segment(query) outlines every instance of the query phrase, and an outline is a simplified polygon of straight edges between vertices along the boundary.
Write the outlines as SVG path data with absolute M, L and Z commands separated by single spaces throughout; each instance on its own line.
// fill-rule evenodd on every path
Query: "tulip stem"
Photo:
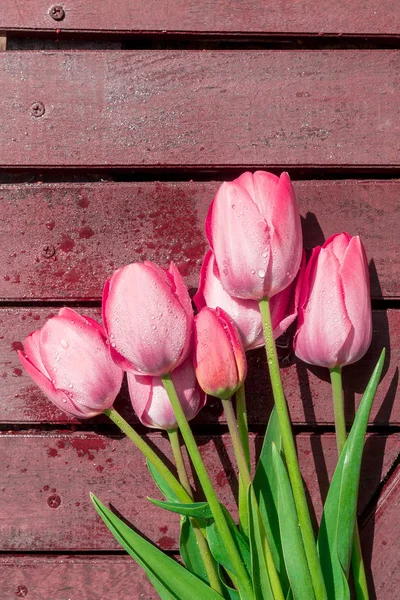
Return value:
M 249 517 L 248 494 L 248 489 L 251 483 L 251 479 L 246 456 L 244 452 L 243 445 L 238 427 L 238 423 L 235 416 L 231 399 L 221 399 L 231 438 L 234 452 L 239 471 L 239 485 L 241 489 L 239 491 L 239 516 L 240 526 L 247 538 L 249 535 Z
M 251 469 L 250 454 L 248 432 L 247 413 L 246 409 L 246 405 L 245 390 L 243 383 L 236 392 L 236 406 L 237 424 L 242 447 L 244 452 L 249 472 Z
M 332 392 L 334 412 L 336 439 L 338 457 L 339 459 L 347 439 L 344 409 L 342 379 L 342 367 L 330 368 L 330 375 L 332 387 Z M 369 596 L 365 568 L 363 560 L 357 520 L 356 519 L 352 549 L 352 558 L 351 558 L 355 587 L 356 596 L 358 600 L 368 600 Z
M 114 408 L 103 410 L 103 413 L 109 417 L 134 444 L 143 454 L 148 461 L 158 472 L 182 503 L 191 503 L 192 499 L 186 490 L 166 466 L 164 463 L 145 441 L 127 422 Z
M 167 374 L 161 377 L 171 403 L 175 416 L 177 422 L 189 454 L 210 508 L 216 525 L 222 538 L 225 547 L 231 561 L 234 573 L 240 582 L 244 594 L 250 599 L 254 598 L 251 581 L 243 562 L 239 554 L 222 509 L 211 482 L 198 448 L 192 432 L 183 410 L 170 374 Z
M 199 552 L 201 556 L 206 572 L 210 586 L 213 589 L 223 597 L 223 592 L 217 570 L 207 542 L 196 519 L 192 518 L 190 520 L 196 540 Z M 167 431 L 169 438 L 180 482 L 193 500 L 193 495 L 182 454 L 178 429 L 173 429 Z
M 248 489 L 251 484 L 251 478 L 242 444 L 236 419 L 231 400 L 221 399 L 228 425 L 236 460 L 239 468 L 239 473 L 247 499 L 248 495 Z M 257 507 L 259 524 L 262 530 L 261 533 L 263 540 L 266 564 L 271 586 L 275 600 L 284 600 L 284 597 L 278 574 L 273 559 L 272 554 L 262 522 L 259 512 L 257 501 L 254 502 Z M 249 509 L 247 500 L 245 508 L 245 514 L 242 519 L 246 521 L 246 527 L 241 521 L 241 525 L 246 535 L 248 536 Z M 255 501 L 254 491 L 252 489 L 252 493 Z
M 263 325 L 268 366 L 273 393 L 282 439 L 284 452 L 298 517 L 302 538 L 315 594 L 317 600 L 327 600 L 327 595 L 320 562 L 318 556 L 316 544 L 302 478 L 298 462 L 288 409 L 281 380 L 278 360 L 273 333 L 269 299 L 265 298 L 259 302 Z

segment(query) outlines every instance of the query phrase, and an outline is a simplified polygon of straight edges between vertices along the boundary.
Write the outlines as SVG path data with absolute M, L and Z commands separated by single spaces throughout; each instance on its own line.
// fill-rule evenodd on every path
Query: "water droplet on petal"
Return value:
M 236 207 L 236 205 L 234 204 L 232 204 L 232 209 L 235 209 Z
M 258 272 L 259 277 L 263 278 L 265 275 L 265 270 L 263 269 L 259 269 Z
M 64 339 L 62 339 L 60 340 L 61 346 L 65 349 L 67 349 L 69 346 L 68 342 Z
M 114 349 L 116 346 L 115 342 L 112 342 L 111 345 Z
M 67 403 L 67 401 L 64 397 L 62 400 L 63 403 Z
M 251 274 L 255 275 L 253 274 L 255 274 L 255 270 L 253 268 L 251 271 Z

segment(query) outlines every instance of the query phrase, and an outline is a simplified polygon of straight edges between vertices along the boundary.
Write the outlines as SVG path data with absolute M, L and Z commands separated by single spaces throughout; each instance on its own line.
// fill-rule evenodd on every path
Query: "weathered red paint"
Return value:
M 14 2 L 2 0 L 0 32 L 32 32 L 43 31 L 59 33 L 70 32 L 98 32 L 111 34 L 136 33 L 207 33 L 238 36 L 242 34 L 281 34 L 298 36 L 304 34 L 322 35 L 327 34 L 344 35 L 349 34 L 400 35 L 400 26 L 397 3 L 393 0 L 354 0 L 350 3 L 344 3 L 339 0 L 331 0 L 329 10 L 321 3 L 308 2 L 304 0 L 276 2 L 272 0 L 241 0 L 239 5 L 227 0 L 210 0 L 200 3 L 196 0 L 172 0 L 161 2 L 154 0 L 119 0 L 118 7 L 110 0 L 102 0 L 101 11 L 95 3 L 89 4 L 83 0 L 69 0 L 64 7 L 65 16 L 60 21 L 52 18 L 49 9 L 53 3 L 40 0 L 25 0 L 22 6 Z
M 171 260 L 175 261 L 190 288 L 197 287 L 200 267 L 206 248 L 204 229 L 205 214 L 221 182 L 144 182 L 138 183 L 0 185 L 0 261 L 4 268 L 0 281 L 0 298 L 13 300 L 24 299 L 100 299 L 104 282 L 116 268 L 133 261 L 152 260 L 164 266 Z M 298 181 L 294 182 L 303 219 L 304 244 L 307 251 L 334 233 L 346 230 L 352 235 L 361 234 L 371 265 L 371 290 L 373 298 L 400 298 L 400 246 L 398 232 L 400 228 L 400 181 Z
M 2 133 L 0 140 L 0 168 L 51 167 L 180 168 L 239 167 L 344 167 L 352 169 L 383 167 L 388 169 L 399 166 L 398 76 L 400 52 L 395 50 L 361 51 L 174 51 L 4 52 L 0 53 L 0 86 L 3 94 Z M 32 116 L 28 106 L 40 99 L 47 110 L 39 119 Z
M 2 400 L 0 404 L 0 423 L 57 423 L 74 422 L 47 400 L 25 372 L 19 373 L 21 365 L 16 353 L 26 336 L 34 330 L 42 326 L 49 315 L 55 314 L 47 308 L 0 308 L 0 378 L 2 382 Z M 390 310 L 373 312 L 373 340 L 369 351 L 361 361 L 344 369 L 344 379 L 345 399 L 348 421 L 352 422 L 355 407 L 358 403 L 379 356 L 382 346 L 390 348 L 382 382 L 379 387 L 371 414 L 371 422 L 379 425 L 400 424 L 400 410 L 397 367 L 400 361 L 400 311 Z M 333 415 L 331 393 L 328 371 L 321 368 L 309 367 L 291 357 L 287 367 L 287 361 L 283 360 L 282 377 L 292 419 L 294 423 L 312 426 L 333 424 Z M 272 405 L 272 396 L 270 388 L 264 348 L 248 353 L 249 369 L 246 385 L 249 420 L 250 424 L 266 424 Z M 196 418 L 193 424 L 206 424 L 224 422 L 220 402 L 214 398 L 209 398 L 208 402 Z M 127 386 L 123 384 L 116 406 L 130 422 L 137 423 L 130 404 Z M 81 309 L 82 314 L 101 320 L 100 309 Z M 90 422 L 94 424 L 105 420 L 99 417 Z M 282 356 L 287 355 L 287 350 L 281 349 Z
M 161 497 L 146 469 L 144 459 L 127 438 L 121 436 L 78 433 L 33 433 L 27 434 L 4 434 L 0 436 L 0 448 L 2 459 L 2 492 L 0 496 L 0 510 L 3 517 L 0 533 L 0 546 L 3 551 L 84 551 L 96 550 L 111 551 L 120 547 L 95 512 L 88 493 L 93 491 L 104 503 L 109 503 L 145 535 L 167 550 L 178 550 L 179 517 L 150 504 L 145 497 Z M 336 463 L 335 439 L 333 434 L 314 434 L 304 433 L 297 436 L 299 458 L 308 491 L 313 501 L 317 519 L 320 518 L 323 500 Z M 360 490 L 359 514 L 364 511 L 398 455 L 400 444 L 400 434 L 394 433 L 390 435 L 369 435 L 366 443 Z M 229 436 L 197 437 L 203 457 L 220 499 L 236 514 L 234 495 L 237 491 L 237 480 L 234 466 L 234 457 Z M 171 460 L 171 452 L 167 438 L 158 433 L 149 433 L 148 439 L 160 453 Z M 253 434 L 251 438 L 252 456 L 260 451 L 262 438 Z

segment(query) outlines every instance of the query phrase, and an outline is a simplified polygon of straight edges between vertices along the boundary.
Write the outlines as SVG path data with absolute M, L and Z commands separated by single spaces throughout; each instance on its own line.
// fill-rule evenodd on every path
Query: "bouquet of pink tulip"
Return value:
M 345 428 L 341 374 L 342 367 L 361 358 L 370 345 L 372 333 L 368 267 L 361 240 L 344 233 L 332 236 L 322 247 L 315 248 L 305 267 L 299 210 L 288 174 L 245 173 L 231 183 L 223 183 L 210 207 L 205 229 L 210 246 L 201 271 L 199 290 L 194 298 L 198 313 L 194 318 L 191 301 L 183 280 L 173 262 L 167 270 L 149 262 L 128 265 L 116 271 L 106 283 L 103 296 L 103 326 L 66 308 L 27 338 L 19 358 L 32 379 L 59 408 L 76 417 L 85 419 L 101 413 L 108 415 L 144 454 L 151 474 L 165 500 L 148 499 L 162 509 L 181 515 L 181 555 L 184 567 L 137 534 L 92 495 L 95 508 L 121 545 L 143 567 L 162 600 L 289 600 L 350 599 L 348 576 L 352 564 L 357 598 L 369 598 L 356 521 L 356 508 L 362 451 L 370 410 L 383 367 L 384 349 L 367 386 L 348 437 Z M 293 346 L 298 357 L 310 364 L 328 367 L 331 373 L 338 454 L 338 461 L 325 504 L 317 538 L 312 526 L 279 369 L 274 340 L 299 317 Z M 188 423 L 203 406 L 207 394 L 221 399 L 239 471 L 238 524 L 219 501 Z M 265 345 L 275 407 L 271 414 L 259 460 L 253 473 L 251 469 L 244 386 L 247 370 L 245 351 Z M 126 370 L 133 407 L 144 426 L 167 430 L 176 464 L 177 477 L 113 407 Z M 180 431 L 206 501 L 197 501 L 189 481 L 181 451 Z M 231 401 L 236 394 L 236 414 Z

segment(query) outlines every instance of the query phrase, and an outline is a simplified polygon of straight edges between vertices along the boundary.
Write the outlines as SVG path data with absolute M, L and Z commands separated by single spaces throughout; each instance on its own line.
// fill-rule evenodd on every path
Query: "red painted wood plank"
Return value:
M 47 400 L 24 371 L 16 354 L 27 335 L 44 324 L 46 318 L 57 313 L 57 308 L 5 308 L 0 310 L 0 379 L 2 383 L 0 395 L 0 423 L 55 423 L 76 422 L 57 409 L 51 402 Z M 348 421 L 352 422 L 355 407 L 359 401 L 379 356 L 382 346 L 386 345 L 388 352 L 384 377 L 379 387 L 371 415 L 371 422 L 378 424 L 400 424 L 400 409 L 397 368 L 400 363 L 400 310 L 374 311 L 374 329 L 372 345 L 366 356 L 358 363 L 344 369 L 344 384 Z M 329 378 L 327 370 L 315 368 L 306 368 L 305 364 L 298 362 L 282 368 L 283 381 L 293 423 L 313 425 L 334 423 Z M 272 406 L 272 398 L 267 371 L 264 348 L 249 353 L 249 371 L 246 383 L 249 420 L 251 424 L 265 424 Z M 210 397 L 206 407 L 201 411 L 196 419 L 197 424 L 223 422 L 220 402 Z M 115 405 L 130 422 L 137 422 L 130 405 L 125 383 Z M 80 311 L 100 320 L 100 309 L 87 309 Z M 287 350 L 281 350 L 281 357 L 287 356 Z M 93 423 L 104 421 L 98 417 Z
M 3 267 L 3 275 L 0 279 L 0 298 L 14 300 L 29 298 L 52 299 L 99 299 L 106 279 L 116 268 L 133 261 L 152 260 L 163 265 L 174 259 L 189 287 L 197 287 L 200 266 L 206 247 L 204 224 L 207 209 L 219 186 L 220 182 L 154 182 L 138 183 L 121 183 L 0 185 L 0 262 Z M 346 230 L 352 235 L 360 234 L 366 247 L 368 258 L 374 261 L 371 271 L 371 291 L 373 297 L 400 298 L 400 245 L 398 233 L 400 226 L 400 181 L 345 181 L 294 181 L 303 218 L 304 244 L 308 250 L 334 233 Z
M 393 0 L 353 0 L 350 4 L 334 0 L 327 6 L 321 3 L 304 0 L 275 2 L 271 0 L 243 0 L 236 5 L 228 0 L 207 0 L 201 3 L 195 0 L 174 0 L 158 2 L 154 0 L 120 0 L 117 11 L 112 0 L 103 0 L 101 10 L 94 4 L 89 6 L 84 0 L 69 0 L 64 7 L 65 17 L 60 21 L 54 20 L 49 13 L 50 3 L 43 0 L 25 0 L 23 8 L 15 2 L 3 0 L 0 12 L 1 31 L 53 31 L 57 28 L 67 31 L 98 31 L 116 33 L 159 32 L 211 33 L 248 34 L 256 33 L 271 34 L 349 34 L 400 35 L 400 26 L 397 3 Z
M 135 600 L 159 600 L 159 597 L 145 575 L 143 570 L 128 556 L 107 556 L 91 555 L 79 556 L 63 555 L 35 556 L 1 555 L 0 560 L 0 567 L 2 574 L 0 582 L 0 595 L 2 599 L 7 600 L 24 597 L 34 600 L 124 600 L 128 598 Z
M 148 504 L 146 496 L 160 497 L 146 470 L 142 457 L 127 439 L 91 434 L 3 434 L 0 438 L 2 462 L 2 481 L 0 491 L 0 510 L 3 517 L 0 524 L 0 546 L 3 551 L 47 551 L 106 550 L 117 549 L 118 545 L 93 509 L 88 495 L 91 490 L 105 502 L 110 502 L 124 517 L 144 534 L 165 549 L 176 550 L 178 546 L 179 517 Z M 333 435 L 300 434 L 297 439 L 300 462 L 309 493 L 313 500 L 317 518 L 321 515 L 322 502 L 336 462 L 335 440 Z M 399 452 L 400 437 L 397 433 L 388 436 L 370 435 L 367 440 L 360 493 L 360 512 L 368 504 L 377 487 L 392 465 Z M 236 509 L 232 489 L 236 489 L 236 477 L 232 465 L 234 461 L 229 436 L 206 438 L 200 436 L 199 442 L 202 455 L 221 500 L 231 509 Z M 149 439 L 164 455 L 171 456 L 167 440 L 156 434 L 150 434 Z M 259 449 L 262 440 L 258 437 L 257 444 Z M 318 478 L 314 472 L 317 466 Z
M 371 514 L 364 526 L 361 534 L 365 557 L 370 565 L 373 574 L 369 573 L 369 580 L 370 589 L 374 591 L 377 599 L 388 600 L 397 600 L 400 583 L 400 527 L 399 522 L 400 500 L 400 466 L 398 466 L 385 486 L 379 498 L 375 512 Z
M 205 167 L 222 165 L 333 167 L 399 167 L 398 78 L 400 51 L 197 51 L 73 52 L 6 52 L 0 54 L 0 86 L 3 92 L 2 131 L 0 142 L 0 166 L 4 168 L 47 167 L 171 167 Z M 42 116 L 33 116 L 31 106 L 40 101 L 46 110 Z

